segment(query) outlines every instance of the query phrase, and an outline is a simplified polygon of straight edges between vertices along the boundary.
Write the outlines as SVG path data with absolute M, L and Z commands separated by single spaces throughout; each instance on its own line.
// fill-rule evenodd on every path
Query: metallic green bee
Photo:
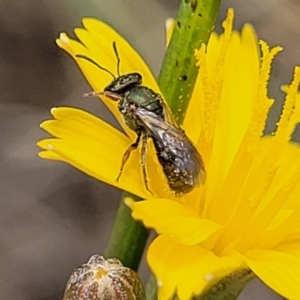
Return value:
M 114 101 L 117 101 L 119 110 L 123 116 L 126 124 L 129 128 L 136 132 L 137 138 L 135 142 L 131 144 L 124 154 L 122 160 L 120 171 L 117 180 L 121 177 L 124 167 L 132 151 L 136 149 L 141 142 L 141 163 L 144 181 L 146 189 L 151 193 L 148 184 L 148 179 L 146 167 L 147 147 L 147 142 L 150 137 L 153 141 L 158 159 L 166 176 L 169 187 L 176 195 L 181 195 L 190 192 L 197 186 L 205 182 L 205 168 L 201 156 L 185 133 L 176 122 L 162 97 L 151 89 L 142 85 L 142 76 L 138 73 L 131 73 L 123 75 L 119 75 L 119 69 L 120 61 L 115 42 L 114 41 L 113 47 L 117 60 L 117 72 L 118 76 L 116 77 L 108 70 L 104 68 L 86 56 L 78 54 L 76 56 L 87 60 L 112 75 L 113 81 L 105 88 L 103 92 L 94 92 L 86 94 L 92 96 L 99 95 L 103 95 Z

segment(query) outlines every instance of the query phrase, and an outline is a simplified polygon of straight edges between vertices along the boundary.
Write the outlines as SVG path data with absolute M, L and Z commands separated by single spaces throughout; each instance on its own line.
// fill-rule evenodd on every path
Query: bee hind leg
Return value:
M 144 134 L 142 138 L 141 158 L 141 162 L 143 177 L 144 183 L 147 191 L 153 195 L 152 191 L 149 188 L 148 183 L 148 179 L 146 167 L 147 153 L 147 145 L 148 135 L 146 134 Z
M 125 165 L 130 156 L 131 152 L 137 148 L 139 144 L 141 136 L 141 133 L 138 133 L 138 135 L 136 141 L 128 147 L 128 148 L 124 154 L 122 158 L 122 161 L 120 170 L 118 176 L 116 180 L 118 182 L 123 172 L 124 168 Z

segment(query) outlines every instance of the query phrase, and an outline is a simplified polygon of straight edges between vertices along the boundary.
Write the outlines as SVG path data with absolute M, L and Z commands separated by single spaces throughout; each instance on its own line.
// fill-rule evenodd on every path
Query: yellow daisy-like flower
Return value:
M 298 92 L 300 69 L 296 67 L 293 82 L 284 89 L 286 96 L 284 108 L 275 133 L 271 136 L 262 138 L 266 118 L 273 101 L 267 97 L 267 86 L 272 59 L 280 50 L 279 46 L 270 50 L 265 42 L 258 43 L 254 30 L 250 25 L 245 25 L 241 32 L 232 31 L 233 12 L 231 9 L 224 23 L 224 35 L 212 34 L 207 47 L 202 47 L 197 53 L 200 71 L 183 126 L 203 157 L 207 173 L 205 185 L 178 199 L 173 200 L 152 146 L 149 152 L 147 166 L 153 197 L 145 189 L 140 168 L 138 151 L 134 151 L 118 183 L 116 179 L 124 152 L 135 139 L 135 134 L 126 127 L 115 103 L 108 100 L 102 99 L 119 120 L 127 136 L 91 114 L 75 108 L 57 108 L 52 110 L 54 119 L 46 121 L 40 126 L 55 137 L 38 142 L 41 149 L 40 156 L 49 159 L 65 161 L 94 177 L 144 198 L 157 198 L 136 203 L 128 201 L 135 218 L 143 221 L 145 225 L 156 229 L 159 234 L 148 250 L 148 261 L 159 283 L 159 300 L 166 300 L 176 293 L 181 300 L 189 299 L 193 294 L 199 294 L 218 280 L 234 271 L 249 268 L 270 287 L 288 299 L 300 299 L 300 196 L 300 148 L 289 140 L 300 117 L 300 99 Z M 57 43 L 74 58 L 94 90 L 101 91 L 111 80 L 110 75 L 88 62 L 74 56 L 80 54 L 88 56 L 109 70 L 116 70 L 116 61 L 111 43 L 116 42 L 121 60 L 121 74 L 134 71 L 143 74 L 143 83 L 159 93 L 155 79 L 141 58 L 122 37 L 104 23 L 93 19 L 83 19 L 83 28 L 74 31 L 80 41 L 73 40 L 63 33 Z
M 148 261 L 159 283 L 159 299 L 168 299 L 176 292 L 180 300 L 190 299 L 193 294 L 201 294 L 221 278 L 235 271 L 248 268 L 270 287 L 288 299 L 300 299 L 300 147 L 290 140 L 296 124 L 300 121 L 300 98 L 298 91 L 300 76 L 300 68 L 295 68 L 294 78 L 291 84 L 284 88 L 286 95 L 284 106 L 276 131 L 272 136 L 262 137 L 267 115 L 273 100 L 267 97 L 267 86 L 272 59 L 281 49 L 277 47 L 270 49 L 264 41 L 258 43 L 254 30 L 250 25 L 245 25 L 241 32 L 232 31 L 233 12 L 229 11 L 228 17 L 223 24 L 225 30 L 223 35 L 212 34 L 207 47 L 203 46 L 197 54 L 200 70 L 193 97 L 185 122 L 191 136 L 202 153 L 206 165 L 207 175 L 205 186 L 190 198 L 186 197 L 177 201 L 166 199 L 158 199 L 136 203 L 127 201 L 133 212 L 133 217 L 143 221 L 145 225 L 156 229 L 159 235 L 152 243 L 148 251 Z

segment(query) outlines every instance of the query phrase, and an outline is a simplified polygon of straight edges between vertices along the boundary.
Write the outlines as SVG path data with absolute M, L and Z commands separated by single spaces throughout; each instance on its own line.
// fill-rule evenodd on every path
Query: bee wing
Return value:
M 139 108 L 135 110 L 135 115 L 150 133 L 152 137 L 160 143 L 165 149 L 165 151 L 170 153 L 175 159 L 179 159 L 183 164 L 185 169 L 189 172 L 193 173 L 194 172 L 199 173 L 199 183 L 203 183 L 205 180 L 205 171 L 203 162 L 201 156 L 197 150 L 181 128 L 174 127 L 173 125 L 160 119 L 154 114 L 145 109 Z
M 162 108 L 163 106 L 165 117 L 168 122 L 169 123 L 175 127 L 181 129 L 180 125 L 177 122 L 175 118 L 167 104 L 162 97 L 159 94 L 157 95 L 160 99 L 160 101 Z
M 179 141 L 179 140 L 183 140 L 186 136 L 182 130 L 175 127 L 171 124 L 159 118 L 153 113 L 147 110 L 142 108 L 138 108 L 135 112 L 135 115 L 140 122 L 144 125 L 155 139 L 162 143 L 166 144 L 166 147 L 168 142 L 168 141 L 164 140 L 164 136 L 167 132 L 169 136 L 175 138 Z

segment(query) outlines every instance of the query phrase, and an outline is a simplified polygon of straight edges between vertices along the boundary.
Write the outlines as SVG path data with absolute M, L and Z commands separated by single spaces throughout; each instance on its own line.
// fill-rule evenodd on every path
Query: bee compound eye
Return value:
M 127 76 L 125 77 L 120 78 L 119 82 L 120 84 L 124 84 L 128 82 L 129 80 L 130 82 L 131 76 Z

